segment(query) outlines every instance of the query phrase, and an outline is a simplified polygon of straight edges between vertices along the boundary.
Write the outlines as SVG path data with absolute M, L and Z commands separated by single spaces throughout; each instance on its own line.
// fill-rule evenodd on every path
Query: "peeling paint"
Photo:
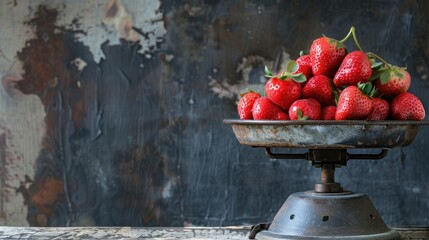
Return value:
M 225 98 L 228 99 L 235 99 L 238 97 L 241 90 L 243 88 L 241 84 L 230 84 L 226 78 L 224 78 L 221 80 L 216 79 L 211 76 L 208 76 L 209 81 L 210 79 L 209 85 L 212 91 L 221 99 Z
M 162 193 L 162 197 L 163 199 L 167 199 L 171 197 L 172 197 L 172 192 L 171 194 L 172 188 L 172 184 L 170 180 L 164 187 Z
M 134 42 L 138 41 L 139 37 L 138 33 L 133 29 L 134 24 L 131 16 L 122 4 L 121 0 L 112 0 L 107 2 L 105 8 L 105 15 L 103 19 L 103 23 L 107 25 L 108 27 L 113 28 L 118 32 L 120 37 L 127 40 Z
M 66 29 L 77 30 L 76 39 L 83 42 L 86 46 L 90 47 L 91 51 L 96 62 L 105 57 L 100 46 L 107 41 L 111 45 L 119 45 L 121 38 L 132 41 L 139 41 L 141 48 L 138 53 L 146 54 L 150 54 L 157 50 L 159 42 L 162 42 L 166 31 L 163 20 L 163 16 L 159 9 L 161 5 L 160 1 L 144 0 L 129 0 L 125 1 L 115 0 L 108 1 L 102 0 L 87 1 L 83 0 L 69 1 L 66 5 L 61 1 L 50 1 L 49 6 L 59 10 L 58 25 Z M 34 0 L 13 6 L 5 4 L 8 2 L 1 2 L 0 13 L 2 16 L 2 26 L 0 29 L 0 48 L 4 57 L 0 57 L 0 73 L 3 72 L 16 61 L 14 56 L 24 45 L 26 41 L 35 37 L 34 33 L 29 27 L 24 24 L 26 20 L 34 16 L 35 10 L 37 6 L 46 2 L 45 0 Z M 116 6 L 116 11 L 112 11 L 112 6 Z
M 73 60 L 72 63 L 73 64 L 74 64 L 78 71 L 83 71 L 83 70 L 87 65 L 87 63 L 83 60 L 81 58 L 77 58 Z
M 174 55 L 170 54 L 166 54 L 165 56 L 165 60 L 168 62 L 170 62 L 174 59 Z

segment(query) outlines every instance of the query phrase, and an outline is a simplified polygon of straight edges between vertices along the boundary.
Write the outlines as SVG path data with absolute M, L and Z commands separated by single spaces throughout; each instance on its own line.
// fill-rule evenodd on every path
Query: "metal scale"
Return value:
M 231 125 L 234 133 L 240 144 L 256 147 L 263 147 L 270 158 L 281 159 L 302 159 L 311 161 L 312 165 L 321 169 L 321 177 L 320 182 L 315 184 L 314 190 L 295 193 L 289 196 L 274 218 L 272 222 L 254 225 L 249 235 L 249 239 L 269 240 L 280 239 L 353 239 L 357 240 L 370 239 L 400 239 L 400 235 L 394 230 L 388 228 L 370 200 L 365 194 L 351 192 L 343 189 L 340 183 L 335 182 L 334 172 L 336 168 L 347 165 L 347 160 L 357 160 L 380 159 L 386 156 L 390 148 L 408 146 L 415 138 L 421 125 L 429 125 L 428 121 L 328 121 L 275 121 L 233 120 L 228 119 L 223 122 Z M 289 154 L 273 153 L 272 148 L 306 148 L 309 152 L 302 154 Z M 355 148 L 380 149 L 380 153 L 372 154 L 351 154 L 346 150 Z

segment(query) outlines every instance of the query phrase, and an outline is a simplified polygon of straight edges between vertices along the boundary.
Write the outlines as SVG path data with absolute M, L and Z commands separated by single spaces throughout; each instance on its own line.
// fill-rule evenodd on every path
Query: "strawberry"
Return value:
M 396 96 L 401 93 L 407 92 L 410 86 L 411 82 L 411 78 L 405 67 L 400 67 L 389 64 L 388 62 L 379 56 L 369 51 L 368 55 L 377 67 L 377 69 L 373 69 L 373 75 L 371 76 L 371 80 L 375 80 L 375 84 L 377 88 L 380 95 L 387 97 L 392 97 Z M 375 59 L 379 59 L 382 63 L 376 62 L 375 63 Z
M 371 63 L 369 59 L 366 54 L 362 51 L 354 51 L 346 55 L 337 71 L 333 80 L 336 87 L 356 85 L 360 82 L 363 83 L 368 82 L 372 74 Z
M 333 89 L 331 83 L 331 78 L 330 80 L 327 76 L 321 75 L 317 75 L 308 80 L 302 91 L 303 98 L 313 98 L 317 100 L 322 106 L 332 105 L 336 105 L 335 104 L 333 96 Z
M 289 120 L 289 116 L 278 106 L 272 102 L 269 98 L 265 97 L 260 97 L 254 102 L 252 111 L 253 119 L 258 120 Z
M 363 84 L 358 84 L 359 87 L 355 86 L 349 86 L 344 89 L 339 96 L 337 108 L 335 116 L 335 120 L 362 119 L 366 118 L 370 112 L 372 108 L 372 101 L 370 97 L 375 93 L 375 91 L 370 82 Z
M 289 111 L 288 110 L 291 104 L 295 101 L 300 98 L 301 94 L 301 88 L 300 83 L 307 80 L 304 74 L 295 72 L 298 70 L 298 64 L 294 61 L 289 61 L 286 66 L 286 70 L 280 74 L 275 76 L 265 67 L 265 76 L 270 77 L 265 86 L 265 91 L 268 98 L 273 102 L 279 106 L 285 111 Z
M 249 90 L 249 91 L 243 94 L 241 94 L 241 99 L 240 99 L 238 104 L 237 105 L 237 109 L 240 119 L 253 119 L 252 114 L 252 110 L 254 102 L 260 97 L 261 97 L 260 94 L 257 93 L 251 90 Z
M 265 91 L 268 98 L 273 102 L 279 106 L 284 110 L 288 110 L 291 104 L 295 101 L 300 98 L 301 94 L 301 88 L 300 84 L 296 82 L 291 79 L 282 80 L 278 78 L 272 78 L 265 84 Z
M 329 77 L 333 77 L 345 56 L 346 56 L 347 52 L 346 48 L 341 41 L 338 41 L 334 39 L 325 37 L 321 37 L 313 41 L 310 50 L 310 54 L 312 65 L 312 71 L 314 75 L 325 75 Z
M 298 65 L 298 70 L 294 73 L 303 73 L 306 77 L 307 80 L 311 78 L 313 76 L 311 60 L 311 56 L 309 55 L 303 55 L 305 54 L 301 51 L 300 55 L 301 55 L 300 57 L 296 59 L 296 61 Z M 300 85 L 303 86 L 303 84 Z
M 422 121 L 425 117 L 425 110 L 421 102 L 416 96 L 409 92 L 405 92 L 398 95 L 392 100 L 391 105 L 391 115 L 393 119 L 398 120 L 417 120 Z
M 324 120 L 335 120 L 335 115 L 337 107 L 335 106 L 327 106 L 322 109 L 322 115 L 321 119 Z
M 390 110 L 389 104 L 386 100 L 379 98 L 372 98 L 372 108 L 370 112 L 366 118 L 366 120 L 385 120 L 388 118 Z
M 396 66 L 392 66 L 392 67 L 382 70 L 381 71 L 380 77 L 376 79 L 375 83 L 377 88 L 380 95 L 385 96 L 395 96 L 401 93 L 407 92 L 409 88 L 411 82 L 411 78 L 409 73 L 407 72 L 405 68 L 400 68 Z
M 317 100 L 310 98 L 306 99 L 300 99 L 294 102 L 289 109 L 289 116 L 291 120 L 319 120 L 321 117 L 321 106 L 320 104 Z

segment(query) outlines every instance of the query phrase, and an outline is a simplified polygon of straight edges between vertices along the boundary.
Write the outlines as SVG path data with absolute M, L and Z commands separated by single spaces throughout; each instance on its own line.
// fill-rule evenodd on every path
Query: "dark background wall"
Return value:
M 429 101 L 428 59 L 429 55 L 429 1 L 374 1 L 370 0 L 348 1 L 134 1 L 96 1 L 92 2 L 8 1 L 1 2 L 0 26 L 4 25 L 0 43 L 3 54 L 2 66 L 4 113 L 11 115 L 2 119 L 2 174 L 2 223 L 12 225 L 54 226 L 77 225 L 182 226 L 197 225 L 211 226 L 253 224 L 271 219 L 290 193 L 311 189 L 319 177 L 319 171 L 302 160 L 268 160 L 262 150 L 241 146 L 236 140 L 229 126 L 222 123 L 223 118 L 237 118 L 236 103 L 239 93 L 247 87 L 258 88 L 264 85 L 263 65 L 279 70 L 288 58 L 297 59 L 300 50 L 309 50 L 312 40 L 324 34 L 337 39 L 344 37 L 351 26 L 355 26 L 361 44 L 365 50 L 377 53 L 396 65 L 407 66 L 412 78 L 411 91 L 420 98 L 428 111 Z M 423 127 L 411 146 L 392 150 L 384 160 L 352 162 L 337 172 L 337 178 L 347 189 L 368 194 L 387 223 L 392 226 L 429 224 L 429 193 L 428 128 Z M 38 115 L 42 131 L 31 134 L 40 138 L 38 143 L 23 141 L 30 132 L 20 134 L 20 119 Z M 31 106 L 35 102 L 41 106 L 21 111 L 16 110 L 22 104 Z M 19 144 L 21 150 L 10 154 L 14 142 Z M 142 21 L 137 20 L 149 15 L 158 17 Z M 93 29 L 100 29 L 105 33 L 99 35 Z M 116 42 L 112 41 L 112 33 L 116 34 Z M 25 153 L 35 147 L 34 154 Z M 23 35 L 14 35 L 19 28 Z M 18 210 L 10 212 L 7 206 Z

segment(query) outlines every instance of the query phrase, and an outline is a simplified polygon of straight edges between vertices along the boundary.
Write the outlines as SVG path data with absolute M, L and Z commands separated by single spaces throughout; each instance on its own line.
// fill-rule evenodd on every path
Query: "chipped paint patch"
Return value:
M 125 8 L 120 0 L 112 0 L 106 3 L 105 10 L 105 14 L 103 22 L 107 26 L 116 30 L 121 38 L 134 42 L 138 41 L 139 37 L 137 32 L 133 28 L 133 21 L 132 17 L 129 13 Z
M 78 71 L 83 71 L 83 70 L 87 65 L 87 63 L 83 60 L 81 58 L 77 58 L 73 60 L 72 63 L 76 67 Z
M 165 199 L 172 197 L 171 190 L 172 192 L 172 183 L 170 180 L 164 187 L 162 193 L 162 198 Z
M 145 0 L 129 0 L 125 1 L 115 0 L 108 1 L 102 0 L 87 1 L 83 0 L 69 1 L 65 4 L 61 1 L 32 0 L 14 6 L 5 1 L 0 2 L 0 21 L 3 25 L 0 29 L 0 73 L 4 73 L 11 66 L 16 62 L 16 52 L 23 48 L 26 41 L 35 37 L 34 32 L 30 27 L 24 24 L 27 20 L 32 18 L 36 11 L 38 5 L 47 3 L 49 7 L 59 10 L 57 25 L 67 29 L 76 31 L 76 39 L 82 42 L 89 47 L 96 62 L 105 57 L 100 46 L 107 41 L 109 45 L 120 45 L 120 39 L 138 42 L 141 47 L 138 52 L 142 54 L 150 54 L 157 50 L 157 44 L 164 41 L 163 37 L 166 33 L 163 18 L 163 14 L 159 10 L 161 3 L 160 1 Z
M 226 78 L 224 78 L 221 80 L 216 79 L 211 76 L 208 76 L 209 81 L 210 79 L 209 85 L 211 89 L 220 99 L 224 99 L 224 98 L 228 99 L 232 99 L 236 98 L 239 93 L 241 88 L 242 88 L 241 84 L 230 84 Z
M 163 15 L 159 10 L 161 5 L 160 1 L 144 0 L 130 0 L 124 1 L 116 0 L 106 1 L 102 0 L 92 1 L 85 1 L 81 0 L 68 2 L 58 19 L 59 26 L 66 26 L 73 27 L 69 24 L 76 18 L 79 24 L 77 30 L 84 30 L 85 32 L 76 34 L 77 39 L 89 47 L 93 55 L 95 62 L 99 62 L 101 58 L 105 58 L 100 46 L 107 41 L 109 45 L 120 45 L 120 39 L 138 42 L 141 47 L 137 52 L 150 56 L 157 48 L 157 44 L 164 41 L 163 37 L 166 33 L 163 19 Z M 58 5 L 63 3 L 58 0 Z

